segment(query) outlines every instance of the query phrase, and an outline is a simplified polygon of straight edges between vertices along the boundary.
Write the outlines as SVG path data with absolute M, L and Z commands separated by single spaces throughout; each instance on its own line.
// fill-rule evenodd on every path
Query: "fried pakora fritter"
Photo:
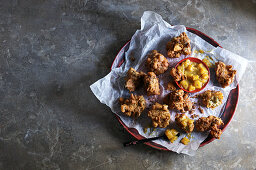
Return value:
M 183 73 L 179 70 L 175 68 L 172 68 L 170 72 L 170 74 L 174 80 L 174 81 L 178 81 L 182 80 Z
M 171 82 L 168 82 L 167 87 L 166 89 L 170 91 L 173 91 L 177 89 L 176 85 L 173 81 L 169 81 Z
M 186 55 L 190 55 L 191 53 L 191 49 L 190 40 L 185 32 L 184 32 L 179 35 L 179 36 L 172 38 L 172 40 L 171 41 L 167 43 L 166 48 L 168 57 L 173 58 L 178 58 L 182 55 L 180 54 Z
M 159 81 L 155 73 L 153 72 L 148 72 L 148 74 L 144 76 L 144 83 L 146 90 L 148 96 L 153 95 L 158 95 L 160 94 Z
M 131 92 L 135 91 L 141 84 L 142 86 L 144 76 L 147 75 L 143 72 L 138 72 L 133 68 L 132 67 L 128 70 L 126 80 L 125 87 Z
M 169 64 L 168 60 L 163 56 L 165 55 L 163 55 L 156 50 L 151 51 L 148 55 L 148 57 L 146 61 L 146 65 L 148 69 L 152 72 L 153 72 L 157 75 L 163 74 L 168 68 Z
M 174 91 L 169 94 L 169 105 L 170 109 L 173 109 L 183 113 L 186 111 L 190 111 L 192 108 L 193 103 L 191 101 L 187 93 L 184 93 L 184 91 L 180 89 Z
M 168 126 L 169 125 L 170 117 L 170 113 L 168 109 L 168 105 L 162 105 L 158 103 L 155 103 L 152 107 L 152 109 L 148 112 L 148 116 L 152 119 L 152 123 L 153 127 L 157 127 L 164 128 Z
M 175 117 L 175 121 L 178 126 L 187 133 L 191 133 L 194 129 L 194 120 L 190 119 L 184 114 L 177 114 Z
M 211 130 L 210 131 L 210 133 L 212 137 L 219 139 L 222 133 L 221 129 L 219 129 L 219 125 L 220 126 L 224 125 L 223 121 L 219 118 L 211 115 L 211 116 L 206 117 L 202 117 L 197 120 L 195 124 L 195 126 L 196 130 L 202 132 Z
M 227 65 L 220 61 L 218 62 L 215 63 L 216 68 L 215 66 L 216 77 L 221 86 L 222 87 L 224 88 L 230 85 L 234 80 L 236 74 L 236 70 L 233 70 L 231 65 Z
M 135 118 L 139 117 L 145 108 L 146 106 L 146 101 L 143 96 L 139 96 L 132 94 L 131 93 L 130 99 L 126 99 L 122 98 L 119 99 L 121 106 L 121 112 L 122 112 L 127 116 L 132 117 L 130 116 L 135 117 L 137 117 Z
M 200 101 L 201 99 L 201 104 L 206 107 L 209 108 L 213 109 L 222 104 L 223 99 L 223 95 L 222 92 L 218 91 L 210 90 L 208 90 L 199 95 Z

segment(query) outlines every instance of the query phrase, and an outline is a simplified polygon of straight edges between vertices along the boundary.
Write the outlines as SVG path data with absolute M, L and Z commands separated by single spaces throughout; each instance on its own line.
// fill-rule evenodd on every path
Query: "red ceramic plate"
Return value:
M 182 62 L 186 60 L 190 60 L 191 62 L 202 63 L 207 70 L 208 72 L 208 77 L 209 77 L 207 81 L 203 86 L 202 88 L 193 90 L 194 91 L 190 91 L 185 89 L 180 85 L 178 81 L 175 81 L 175 83 L 176 83 L 178 87 L 187 92 L 192 93 L 198 92 L 204 89 L 208 83 L 210 79 L 210 72 L 208 66 L 201 60 L 197 58 L 190 57 L 186 57 L 188 58 L 185 58 L 180 61 L 176 64 L 175 68 L 178 68 L 176 67 L 182 63 Z
M 223 125 L 222 130 L 223 132 L 229 124 L 234 115 L 238 101 L 239 93 L 239 85 L 237 85 L 237 87 L 231 91 L 228 97 L 227 101 L 222 108 L 220 116 L 224 123 L 224 127 Z M 128 50 L 130 41 L 123 46 L 115 58 L 112 64 L 111 69 L 119 67 L 123 64 L 125 58 L 124 56 L 124 52 Z M 220 47 L 222 48 L 217 42 L 210 37 L 203 33 L 195 29 L 187 27 L 186 29 L 190 32 L 197 35 L 215 47 Z M 140 135 L 136 129 L 127 127 L 117 115 L 116 117 L 118 120 L 127 131 L 138 140 L 143 139 L 144 139 L 144 137 Z M 151 141 L 152 142 L 146 142 L 145 144 L 154 148 L 162 150 L 171 151 L 163 146 L 155 143 Z M 201 143 L 200 148 L 216 139 L 209 136 Z

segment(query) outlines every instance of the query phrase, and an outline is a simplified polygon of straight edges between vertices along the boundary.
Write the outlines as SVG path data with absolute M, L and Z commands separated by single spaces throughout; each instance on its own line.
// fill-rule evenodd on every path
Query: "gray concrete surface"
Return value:
M 211 0 L 179 0 L 175 1 L 165 0 L 156 1 L 152 0 L 111 0 L 107 1 L 103 0 L 0 0 L 0 169 L 70 169 L 74 170 L 87 169 L 114 169 L 119 170 L 156 169 L 256 169 L 256 163 L 256 117 L 256 106 L 255 73 L 249 70 L 240 84 L 240 95 L 238 107 L 233 120 L 222 136 L 222 140 L 216 140 L 210 144 L 200 149 L 194 157 L 156 150 L 144 145 L 126 148 L 122 148 L 122 142 L 133 139 L 118 123 L 108 107 L 99 103 L 90 90 L 88 86 L 108 73 L 115 55 L 119 50 L 140 26 L 140 18 L 145 10 L 152 10 L 162 15 L 165 20 L 172 24 L 181 24 L 198 29 L 214 38 L 225 48 L 252 60 L 256 60 L 255 52 L 256 46 L 256 0 L 250 0 L 217 1 Z

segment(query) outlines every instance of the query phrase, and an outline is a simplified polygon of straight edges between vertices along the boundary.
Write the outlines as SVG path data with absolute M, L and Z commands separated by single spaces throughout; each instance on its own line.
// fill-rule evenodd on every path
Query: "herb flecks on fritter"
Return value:
M 177 114 L 175 117 L 175 121 L 178 126 L 179 127 L 187 133 L 191 133 L 194 129 L 194 120 L 190 119 L 184 114 Z
M 178 58 L 182 55 L 180 54 L 186 55 L 190 55 L 191 53 L 191 49 L 190 40 L 185 32 L 184 32 L 179 35 L 179 36 L 172 38 L 172 40 L 171 41 L 167 43 L 166 47 L 167 51 L 167 56 L 171 58 Z
M 173 81 L 169 81 L 171 82 L 168 82 L 166 89 L 170 91 L 173 91 L 177 89 L 176 85 Z
M 231 65 L 227 65 L 220 61 L 215 63 L 215 69 L 216 77 L 221 86 L 222 87 L 224 88 L 230 85 L 234 80 L 236 74 L 236 70 L 233 70 Z
M 213 109 L 222 104 L 223 98 L 224 97 L 222 93 L 223 92 L 211 90 L 208 90 L 199 95 L 200 101 L 201 99 L 201 104 L 206 107 L 209 108 Z
M 159 81 L 155 73 L 153 72 L 148 72 L 148 74 L 144 76 L 144 83 L 146 90 L 148 96 L 153 95 L 160 95 Z
M 143 84 L 143 79 L 146 74 L 143 72 L 138 72 L 133 68 L 131 67 L 128 71 L 127 73 L 125 87 L 131 92 L 135 91 L 139 86 Z
M 122 98 L 119 99 L 121 106 L 121 112 L 122 112 L 127 116 L 132 117 L 130 116 L 135 117 L 139 117 L 144 109 L 145 109 L 146 105 L 146 101 L 143 96 L 139 96 L 132 94 L 131 93 L 130 99 L 126 99 Z
M 196 127 L 197 131 L 203 132 L 205 131 L 209 131 L 210 129 L 210 135 L 215 138 L 219 139 L 222 133 L 221 129 L 218 127 L 224 125 L 223 121 L 219 118 L 211 115 L 211 116 L 206 117 L 202 117 L 197 120 L 195 124 L 195 129 Z
M 146 65 L 148 69 L 152 72 L 153 72 L 157 75 L 163 74 L 168 68 L 169 64 L 168 60 L 163 56 L 164 55 L 160 53 L 156 50 L 151 51 L 148 55 L 148 57 L 146 61 Z
M 186 111 L 190 111 L 192 108 L 193 103 L 191 101 L 187 93 L 184 93 L 184 91 L 180 89 L 174 91 L 169 94 L 169 105 L 170 109 L 173 109 L 183 113 Z
M 153 127 L 157 127 L 164 128 L 168 126 L 169 125 L 170 117 L 170 113 L 168 109 L 168 105 L 162 105 L 158 103 L 155 103 L 152 107 L 152 109 L 148 112 L 148 116 L 152 119 L 152 123 Z
M 170 72 L 170 74 L 174 80 L 174 81 L 178 81 L 182 80 L 183 73 L 179 70 L 175 68 L 172 68 Z

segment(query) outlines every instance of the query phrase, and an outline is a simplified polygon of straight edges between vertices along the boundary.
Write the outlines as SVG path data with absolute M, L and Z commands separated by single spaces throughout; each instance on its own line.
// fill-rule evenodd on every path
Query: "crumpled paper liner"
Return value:
M 144 128 L 151 124 L 151 120 L 147 116 L 147 111 L 154 102 L 162 103 L 163 97 L 169 93 L 165 88 L 167 84 L 171 79 L 169 74 L 170 68 L 174 66 L 181 60 L 187 56 L 182 56 L 176 59 L 171 59 L 166 57 L 170 63 L 170 67 L 164 74 L 158 76 L 160 83 L 161 95 L 157 96 L 146 96 L 146 93 L 142 87 L 133 94 L 143 95 L 147 102 L 147 108 L 138 119 L 135 120 L 122 114 L 120 110 L 119 98 L 122 97 L 129 98 L 130 95 L 127 89 L 124 88 L 126 73 L 131 66 L 137 70 L 146 72 L 148 71 L 145 67 L 145 62 L 148 53 L 152 50 L 157 50 L 165 56 L 167 56 L 165 47 L 168 41 L 184 32 L 187 34 L 191 41 L 192 52 L 191 57 L 196 57 L 202 59 L 206 56 L 212 57 L 213 62 L 220 60 L 227 64 L 231 64 L 236 71 L 237 69 L 237 74 L 234 82 L 229 86 L 224 89 L 218 86 L 213 69 L 211 72 L 211 78 L 205 89 L 199 93 L 209 89 L 221 91 L 224 95 L 223 104 L 213 110 L 202 107 L 205 113 L 201 114 L 197 109 L 195 113 L 202 117 L 211 115 L 220 116 L 223 107 L 231 90 L 235 88 L 240 80 L 245 71 L 248 61 L 245 59 L 225 49 L 213 46 L 198 36 L 187 31 L 184 25 L 172 26 L 163 20 L 161 16 L 151 11 L 145 11 L 141 19 L 141 29 L 136 31 L 130 42 L 129 48 L 125 53 L 125 62 L 118 68 L 113 69 L 110 73 L 90 86 L 91 90 L 101 103 L 105 104 L 110 107 L 113 112 L 119 116 L 126 126 L 137 129 L 140 135 L 147 137 L 153 137 L 161 135 L 165 130 L 165 128 L 156 128 L 153 132 L 149 130 L 145 133 Z M 174 123 L 176 112 L 171 110 L 170 109 L 171 117 L 170 125 L 166 128 L 173 128 L 178 129 L 181 133 L 180 137 L 173 143 L 163 140 L 155 140 L 154 142 L 166 147 L 168 149 L 178 153 L 182 153 L 190 155 L 194 155 L 199 146 L 207 137 L 209 133 L 207 132 L 202 133 L 200 132 L 192 132 L 191 137 L 192 135 L 191 142 L 187 145 L 183 145 L 180 141 L 186 134 L 177 128 L 175 122 Z M 136 61 L 131 61 L 129 57 L 134 57 Z M 197 93 L 190 94 L 190 96 L 196 95 Z M 205 51 L 202 53 L 198 52 L 199 50 Z M 190 99 L 196 102 L 197 99 Z

